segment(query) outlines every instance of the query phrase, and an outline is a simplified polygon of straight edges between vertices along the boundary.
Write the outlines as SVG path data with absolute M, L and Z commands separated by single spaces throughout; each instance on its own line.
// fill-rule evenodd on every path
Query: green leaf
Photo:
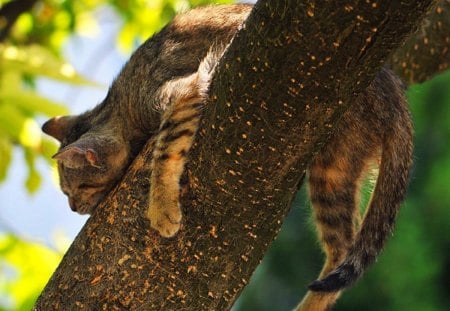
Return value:
M 0 302 L 0 308 L 3 307 L 8 310 L 30 310 L 30 307 L 37 297 L 46 283 L 61 259 L 61 254 L 37 243 L 33 243 L 22 240 L 12 235 L 2 235 L 0 238 L 0 268 Z M 12 306 L 4 306 L 5 298 L 10 298 L 7 300 L 12 300 Z
M 5 180 L 7 173 L 12 157 L 12 145 L 9 139 L 8 139 L 2 135 L 0 135 L 0 182 Z
M 24 124 L 26 119 L 27 119 L 19 109 L 13 105 L 7 104 L 0 102 L 0 130 L 12 137 L 14 139 L 18 141 Z
M 0 88 L 0 102 L 8 103 L 13 104 L 30 114 L 40 113 L 51 117 L 59 115 L 65 115 L 69 113 L 68 109 L 64 105 L 60 103 L 55 102 L 44 97 L 33 91 L 23 90 L 19 91 L 2 88 Z
M 53 165 L 55 161 L 52 157 L 57 151 L 58 149 L 58 147 L 54 140 L 46 139 L 48 138 L 43 138 L 41 142 L 41 153 L 44 158 L 49 164 Z
M 0 62 L 4 71 L 18 71 L 23 73 L 47 77 L 61 81 L 75 84 L 96 86 L 97 84 L 83 77 L 75 71 L 73 66 L 57 57 L 48 49 L 42 46 L 37 45 L 23 46 L 17 46 L 0 44 Z
M 35 152 L 29 148 L 25 148 L 24 151 L 25 161 L 27 165 L 28 169 L 28 175 L 25 182 L 26 190 L 27 188 L 28 192 L 32 194 L 36 192 L 39 188 L 41 184 L 42 179 L 36 168 L 35 162 L 36 156 Z

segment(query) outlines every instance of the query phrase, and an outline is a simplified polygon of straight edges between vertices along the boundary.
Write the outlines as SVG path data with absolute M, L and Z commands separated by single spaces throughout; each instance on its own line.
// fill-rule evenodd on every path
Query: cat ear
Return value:
M 72 116 L 58 116 L 49 120 L 43 124 L 42 129 L 43 132 L 55 138 L 61 142 L 62 140 L 67 134 L 68 129 L 73 125 L 75 118 Z
M 62 162 L 66 166 L 70 168 L 78 168 L 83 167 L 88 165 L 99 168 L 101 167 L 98 155 L 96 151 L 91 148 L 87 148 L 79 145 L 78 146 L 76 142 L 72 144 L 65 147 L 53 156 L 53 158 Z

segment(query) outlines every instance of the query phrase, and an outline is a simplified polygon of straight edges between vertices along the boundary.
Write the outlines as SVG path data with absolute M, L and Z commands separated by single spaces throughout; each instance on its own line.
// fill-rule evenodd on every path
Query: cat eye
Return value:
M 97 184 L 90 184 L 86 183 L 82 183 L 77 187 L 80 189 L 96 188 L 100 188 L 104 186 L 103 185 Z

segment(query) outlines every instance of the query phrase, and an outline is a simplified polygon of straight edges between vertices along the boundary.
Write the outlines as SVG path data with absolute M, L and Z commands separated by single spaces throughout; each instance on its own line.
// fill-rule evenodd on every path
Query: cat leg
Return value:
M 179 200 L 180 186 L 179 182 L 184 170 L 187 154 L 192 145 L 201 115 L 201 108 L 205 99 L 197 84 L 198 78 L 198 72 L 186 77 L 169 82 L 164 86 L 170 94 L 168 97 L 170 102 L 162 117 L 162 121 L 156 142 L 151 165 L 152 170 L 150 184 L 149 208 L 147 214 L 153 228 L 157 230 L 162 236 L 167 237 L 173 236 L 179 229 L 182 217 Z
M 340 149 L 337 145 L 327 148 L 317 156 L 309 168 L 309 190 L 319 237 L 327 259 L 320 274 L 321 278 L 337 267 L 344 258 L 355 236 L 356 224 L 359 219 L 358 198 L 362 172 L 366 166 L 363 154 Z M 295 310 L 304 311 L 315 311 L 330 310 L 340 295 L 340 292 L 315 292 L 309 291 Z M 350 154 L 349 159 L 342 156 Z M 363 159 L 357 157 L 361 155 Z
M 183 173 L 188 153 L 192 145 L 201 117 L 201 111 L 207 99 L 207 91 L 214 68 L 216 57 L 221 55 L 209 53 L 200 65 L 198 71 L 186 77 L 175 79 L 167 82 L 162 88 L 161 97 L 169 102 L 163 114 L 161 123 L 153 154 L 151 165 L 152 171 L 150 181 L 149 207 L 147 213 L 147 217 L 151 223 L 151 227 L 155 229 L 164 237 L 171 237 L 179 230 L 182 217 L 179 200 L 180 190 L 180 180 Z

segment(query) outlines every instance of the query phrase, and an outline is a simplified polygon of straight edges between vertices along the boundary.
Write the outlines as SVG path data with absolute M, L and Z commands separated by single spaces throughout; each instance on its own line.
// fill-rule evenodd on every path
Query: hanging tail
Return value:
M 389 99 L 389 104 L 394 104 L 397 116 L 392 124 L 386 124 L 387 128 L 383 139 L 381 161 L 378 178 L 372 198 L 359 231 L 343 262 L 334 270 L 321 280 L 317 280 L 309 285 L 309 290 L 324 292 L 335 292 L 351 285 L 360 277 L 368 266 L 376 259 L 387 239 L 392 233 L 397 213 L 401 204 L 405 197 L 409 178 L 410 169 L 412 162 L 412 125 L 406 102 L 401 91 L 395 97 Z M 397 103 L 393 103 L 396 99 Z

